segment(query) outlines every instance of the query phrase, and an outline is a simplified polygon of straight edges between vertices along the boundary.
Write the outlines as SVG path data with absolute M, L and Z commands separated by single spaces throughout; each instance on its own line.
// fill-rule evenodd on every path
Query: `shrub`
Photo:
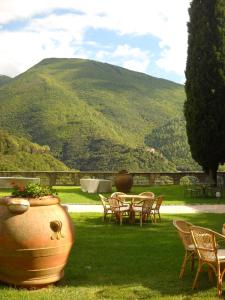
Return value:
M 30 197 L 34 198 L 51 195 L 57 195 L 56 191 L 49 187 L 48 186 L 44 187 L 39 184 L 30 183 L 25 186 L 23 185 L 15 185 L 13 188 L 12 194 L 13 196 L 22 197 Z

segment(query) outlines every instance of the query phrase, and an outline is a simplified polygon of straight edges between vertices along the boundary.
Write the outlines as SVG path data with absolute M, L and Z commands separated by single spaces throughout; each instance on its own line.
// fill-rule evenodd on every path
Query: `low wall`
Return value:
M 22 185 L 26 185 L 30 183 L 40 183 L 40 178 L 37 178 L 21 177 L 16 176 L 18 177 L 13 176 L 15 177 L 0 177 L 0 187 L 3 188 L 11 188 L 16 185 L 18 186 Z
M 0 177 L 19 177 L 40 178 L 41 183 L 42 185 L 59 186 L 80 186 L 80 178 L 87 178 L 110 179 L 114 185 L 115 176 L 117 175 L 117 172 L 110 172 L 88 171 L 61 171 L 57 172 L 53 171 L 21 171 L 23 172 L 15 171 L 0 171 Z M 167 183 L 180 184 L 181 179 L 186 176 L 192 176 L 198 179 L 199 182 L 203 182 L 207 179 L 205 173 L 201 172 L 130 172 L 133 176 L 134 185 L 142 186 L 147 185 L 151 185 L 158 184 L 163 181 Z M 218 175 L 222 184 L 225 184 L 225 172 L 218 172 Z

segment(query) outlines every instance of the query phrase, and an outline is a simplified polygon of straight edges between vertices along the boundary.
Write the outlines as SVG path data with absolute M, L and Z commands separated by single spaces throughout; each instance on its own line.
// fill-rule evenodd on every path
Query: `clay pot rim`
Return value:
M 21 197 L 9 196 L 1 197 L 0 200 L 0 204 L 5 204 L 6 206 L 8 201 L 15 199 L 24 199 L 29 201 L 31 207 L 34 206 L 45 206 L 58 204 L 60 203 L 60 199 L 56 196 L 52 195 L 47 195 L 49 196 L 35 197 L 37 198 L 27 197 Z
M 118 170 L 118 174 L 130 174 L 128 170 L 124 169 L 123 169 L 119 171 Z

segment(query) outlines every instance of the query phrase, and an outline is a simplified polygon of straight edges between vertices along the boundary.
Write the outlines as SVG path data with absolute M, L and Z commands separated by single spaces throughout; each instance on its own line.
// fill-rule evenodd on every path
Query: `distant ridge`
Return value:
M 4 84 L 10 81 L 12 78 L 4 75 L 0 75 L 0 87 L 3 83 Z
M 54 171 L 58 170 L 65 171 L 69 169 L 61 162 L 56 159 L 50 154 L 50 150 L 48 146 L 41 146 L 37 144 L 30 142 L 24 138 L 20 138 L 10 134 L 4 130 L 0 130 L 0 171 L 24 171 L 22 170 L 30 171 Z

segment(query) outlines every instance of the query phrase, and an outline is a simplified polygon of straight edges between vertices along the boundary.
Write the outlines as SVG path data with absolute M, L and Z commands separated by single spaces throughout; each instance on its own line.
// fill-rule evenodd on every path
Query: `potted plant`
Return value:
M 4 282 L 20 286 L 29 287 L 39 287 L 60 280 L 64 274 L 64 268 L 67 262 L 74 240 L 73 224 L 67 211 L 60 204 L 60 200 L 52 189 L 48 187 L 44 187 L 39 184 L 29 184 L 25 186 L 21 185 L 14 185 L 12 195 L 0 198 L 0 280 Z

